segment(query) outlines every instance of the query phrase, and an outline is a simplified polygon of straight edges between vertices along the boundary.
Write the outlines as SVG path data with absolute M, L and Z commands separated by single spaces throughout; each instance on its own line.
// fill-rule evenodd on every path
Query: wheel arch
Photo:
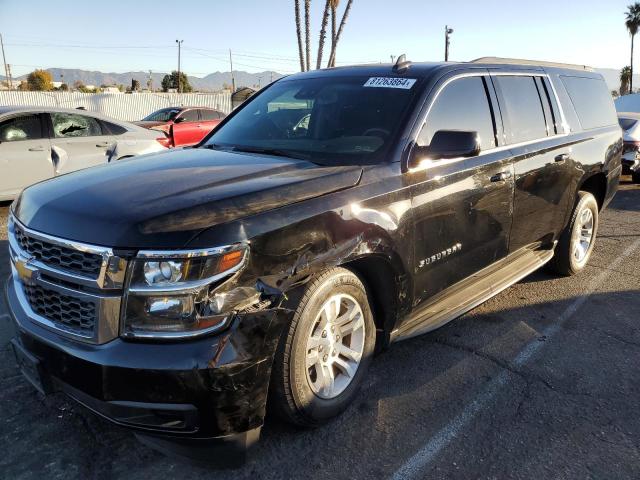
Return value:
M 585 191 L 591 193 L 597 201 L 599 210 L 602 210 L 607 193 L 608 183 L 606 174 L 603 172 L 597 172 L 586 176 L 582 180 L 579 185 L 578 191 Z M 576 200 L 577 198 L 577 191 L 576 193 Z

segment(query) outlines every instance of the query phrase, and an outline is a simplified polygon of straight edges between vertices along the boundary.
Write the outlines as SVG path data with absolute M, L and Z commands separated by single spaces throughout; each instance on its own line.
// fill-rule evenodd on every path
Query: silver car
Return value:
M 146 129 L 126 122 L 114 120 L 88 111 L 43 107 L 0 107 L 0 200 L 10 200 L 16 197 L 22 189 L 32 184 L 58 175 L 128 157 L 160 151 L 167 149 L 158 141 L 163 136 L 162 132 Z

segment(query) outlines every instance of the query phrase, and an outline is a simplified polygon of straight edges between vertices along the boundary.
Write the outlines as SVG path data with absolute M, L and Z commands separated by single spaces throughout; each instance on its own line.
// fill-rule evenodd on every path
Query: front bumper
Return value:
M 18 332 L 14 346 L 36 359 L 47 390 L 63 392 L 108 420 L 154 439 L 154 445 L 193 446 L 196 441 L 216 442 L 226 447 L 243 448 L 256 439 L 264 418 L 271 365 L 281 329 L 291 313 L 283 308 L 236 315 L 229 329 L 215 335 L 188 341 L 169 343 L 146 343 L 125 341 L 119 338 L 102 345 L 91 345 L 63 337 L 31 320 L 21 307 L 16 295 L 14 281 L 7 281 L 6 299 Z

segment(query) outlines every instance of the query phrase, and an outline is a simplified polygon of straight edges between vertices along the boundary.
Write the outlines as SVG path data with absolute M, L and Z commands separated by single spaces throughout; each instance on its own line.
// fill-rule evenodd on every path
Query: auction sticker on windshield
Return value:
M 416 83 L 416 79 L 403 78 L 391 77 L 371 77 L 365 82 L 364 87 L 394 88 L 405 89 L 410 89 Z

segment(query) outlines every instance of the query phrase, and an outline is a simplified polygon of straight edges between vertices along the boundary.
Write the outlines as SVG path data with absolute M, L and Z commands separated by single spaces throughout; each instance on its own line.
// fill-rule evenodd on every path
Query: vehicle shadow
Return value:
M 293 472 L 299 477 L 319 475 L 341 477 L 345 455 L 349 455 L 349 464 L 364 469 L 375 451 L 375 457 L 403 458 L 416 449 L 420 438 L 434 434 L 447 418 L 455 416 L 497 372 L 509 367 L 511 359 L 530 343 L 540 341 L 541 334 L 579 297 L 571 297 L 553 302 L 529 303 L 519 307 L 487 310 L 480 307 L 431 333 L 392 345 L 390 349 L 375 358 L 361 391 L 352 406 L 341 416 L 314 430 L 295 428 L 284 424 L 272 416 L 268 417 L 260 441 L 253 449 L 246 465 L 233 472 L 233 478 L 255 478 L 258 471 L 265 478 L 283 478 L 278 472 Z M 130 432 L 110 424 L 59 394 L 42 399 L 17 372 L 9 349 L 6 345 L 0 352 L 0 408 L 9 420 L 1 427 L 0 444 L 5 462 L 7 479 L 27 470 L 34 477 L 59 473 L 67 478 L 83 478 L 99 476 L 150 478 L 167 471 L 180 471 L 182 476 L 216 475 L 215 457 L 212 465 L 204 465 L 184 459 L 164 456 L 138 443 Z M 616 305 L 634 305 L 639 312 L 638 290 L 589 295 L 587 303 L 604 308 L 615 297 Z M 632 338 L 634 326 L 618 319 L 615 326 L 610 323 L 589 332 L 593 336 L 615 334 Z M 563 389 L 574 390 L 583 379 L 551 376 L 543 381 L 552 386 L 562 382 Z M 563 328 L 569 330 L 579 328 L 582 318 L 568 320 Z M 526 376 L 528 367 L 521 366 L 515 376 Z M 544 274 L 538 274 L 538 281 L 549 280 Z

